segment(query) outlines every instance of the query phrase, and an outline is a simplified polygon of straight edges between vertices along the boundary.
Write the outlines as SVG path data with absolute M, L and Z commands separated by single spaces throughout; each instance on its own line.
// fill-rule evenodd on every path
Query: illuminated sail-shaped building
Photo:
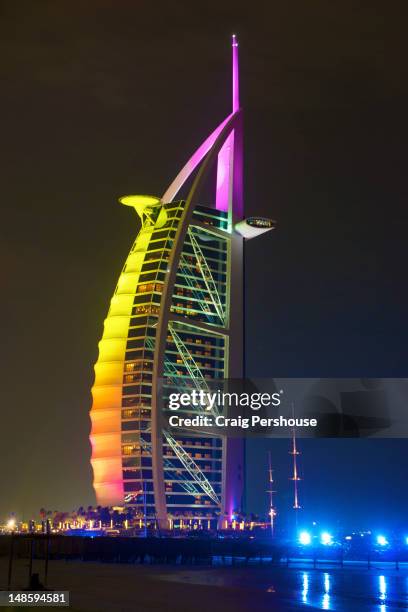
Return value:
M 212 528 L 241 506 L 244 462 L 243 441 L 191 430 L 172 433 L 163 424 L 160 392 L 163 381 L 205 389 L 209 380 L 243 377 L 243 240 L 273 227 L 272 221 L 251 218 L 243 220 L 242 162 L 242 113 L 239 103 L 238 74 L 238 44 L 233 36 L 232 112 L 199 147 L 161 198 L 146 196 L 124 196 L 120 203 L 134 208 L 140 219 L 141 227 L 123 268 L 105 322 L 96 365 L 91 414 L 92 427 L 91 436 L 94 483 L 98 505 L 132 505 L 164 526 L 193 518 Z M 196 195 L 213 164 L 217 164 L 217 172 L 214 208 L 197 205 Z M 186 198 L 180 201 L 176 196 L 189 177 L 194 178 Z

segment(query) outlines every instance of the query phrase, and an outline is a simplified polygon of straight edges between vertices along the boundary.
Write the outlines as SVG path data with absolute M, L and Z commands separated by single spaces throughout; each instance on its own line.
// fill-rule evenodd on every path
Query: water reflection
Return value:
M 308 602 L 309 582 L 309 577 L 308 573 L 304 572 L 303 575 L 303 582 L 302 599 L 303 603 L 307 603 Z
M 387 586 L 386 580 L 384 575 L 381 575 L 377 578 L 379 578 L 379 587 L 380 599 L 383 603 L 386 600 Z
M 160 572 L 160 580 L 171 580 L 183 583 L 188 580 L 191 584 L 201 584 L 207 586 L 227 586 L 242 589 L 243 584 L 249 584 L 252 590 L 247 593 L 248 597 L 255 597 L 258 589 L 269 594 L 271 602 L 271 610 L 301 609 L 305 612 L 309 610 L 328 610 L 336 612 L 401 612 L 408 609 L 408 563 L 396 570 L 394 566 L 372 568 L 352 566 L 343 568 L 319 567 L 314 569 L 309 565 L 293 568 L 265 565 L 249 568 L 245 565 L 232 568 L 188 570 L 183 566 Z M 256 599 L 253 606 L 248 605 L 248 609 L 257 610 Z
M 347 605 L 344 600 L 345 595 L 355 597 L 354 606 L 361 605 L 361 611 L 369 610 L 379 612 L 389 612 L 394 609 L 393 604 L 395 594 L 393 584 L 387 574 L 373 575 L 364 575 L 357 577 L 354 572 L 342 573 L 339 581 L 340 574 L 333 574 L 329 571 L 316 572 L 312 571 L 300 571 L 298 575 L 300 581 L 298 595 L 300 601 L 307 606 L 314 605 L 316 609 L 327 610 L 348 610 Z M 403 579 L 404 585 L 408 587 L 408 577 Z M 354 610 L 360 609 L 353 606 Z M 404 597 L 406 602 L 406 593 Z
M 330 594 L 329 596 L 330 588 L 330 576 L 328 573 L 324 573 L 323 577 L 324 579 L 324 592 L 322 600 L 322 609 L 325 610 L 330 610 Z

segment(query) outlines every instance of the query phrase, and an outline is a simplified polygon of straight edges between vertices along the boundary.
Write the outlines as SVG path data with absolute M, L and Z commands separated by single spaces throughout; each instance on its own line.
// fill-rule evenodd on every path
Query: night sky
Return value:
M 367 2 L 226 2 L 64 1 L 1 1 L 0 41 L 2 186 L 1 253 L 2 266 L 1 335 L 0 521 L 10 510 L 27 517 L 42 507 L 63 510 L 95 503 L 91 483 L 89 432 L 90 389 L 104 317 L 119 273 L 139 225 L 132 211 L 117 204 L 117 197 L 130 193 L 161 194 L 196 147 L 230 111 L 230 34 L 236 32 L 240 40 L 241 100 L 245 110 L 245 213 L 274 217 L 279 230 L 247 244 L 247 373 L 252 376 L 406 376 L 408 359 L 407 224 L 407 91 L 406 30 L 399 3 Z M 402 522 L 407 507 L 408 440 L 310 440 L 302 443 L 303 501 L 307 514 L 324 521 L 340 515 L 345 526 Z M 281 513 L 289 504 L 287 441 L 248 444 L 249 508 L 263 513 L 266 503 L 266 450 L 273 449 Z

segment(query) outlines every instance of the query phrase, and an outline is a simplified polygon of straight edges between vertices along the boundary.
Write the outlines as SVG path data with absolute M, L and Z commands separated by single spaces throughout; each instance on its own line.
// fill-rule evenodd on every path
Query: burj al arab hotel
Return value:
M 95 380 L 92 389 L 91 428 L 92 464 L 97 503 L 104 506 L 125 505 L 134 507 L 164 527 L 192 520 L 213 528 L 225 517 L 241 507 L 244 481 L 244 443 L 241 439 L 203 433 L 194 429 L 171 431 L 164 425 L 163 413 L 168 409 L 161 399 L 163 383 L 203 389 L 213 380 L 243 377 L 243 242 L 273 228 L 274 221 L 258 217 L 244 218 L 242 173 L 243 155 L 242 113 L 239 98 L 238 44 L 234 35 L 232 42 L 232 111 L 198 148 L 161 197 L 130 195 L 120 198 L 120 203 L 133 208 L 140 220 L 140 228 L 119 277 L 105 322 L 95 369 Z M 209 170 L 216 165 L 213 206 L 205 208 L 195 200 L 200 188 L 209 177 Z M 184 199 L 179 199 L 180 190 L 189 178 L 189 188 Z

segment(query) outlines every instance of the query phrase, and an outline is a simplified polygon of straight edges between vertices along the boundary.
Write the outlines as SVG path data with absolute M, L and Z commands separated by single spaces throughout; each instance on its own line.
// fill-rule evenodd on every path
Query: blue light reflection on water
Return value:
M 386 580 L 384 575 L 380 575 L 378 578 L 379 584 L 379 589 L 380 599 L 383 603 L 386 600 L 387 586 Z
M 381 573 L 368 570 L 364 571 L 314 570 L 297 571 L 298 588 L 293 589 L 299 593 L 295 598 L 306 607 L 310 606 L 316 609 L 338 611 L 349 610 L 358 611 L 393 612 L 408 608 L 408 577 L 405 571 L 399 573 L 395 571 L 388 572 L 382 569 Z
M 330 597 L 329 593 L 330 589 L 330 576 L 327 572 L 323 574 L 324 584 L 324 592 L 322 600 L 322 606 L 323 610 L 330 610 Z
M 321 603 L 321 608 L 324 610 L 330 610 L 330 577 L 329 573 L 326 572 L 322 575 L 323 579 L 323 591 Z M 302 584 L 301 599 L 304 604 L 308 604 L 309 587 L 310 579 L 308 572 L 303 572 L 302 577 Z
M 306 604 L 308 603 L 309 582 L 309 577 L 307 572 L 303 572 L 303 583 L 302 598 L 302 602 Z
M 225 586 L 239 588 L 243 598 L 249 587 L 253 604 L 253 609 L 257 609 L 256 596 L 258 590 L 268 594 L 271 609 L 283 610 L 287 609 L 307 612 L 308 608 L 315 610 L 329 610 L 333 612 L 400 612 L 408 609 L 408 564 L 398 569 L 390 567 L 386 568 L 348 567 L 342 568 L 330 566 L 315 568 L 305 566 L 288 568 L 266 564 L 254 566 L 245 565 L 236 567 L 214 568 L 190 570 L 183 567 L 176 571 L 162 572 L 162 579 L 179 581 L 210 586 Z

